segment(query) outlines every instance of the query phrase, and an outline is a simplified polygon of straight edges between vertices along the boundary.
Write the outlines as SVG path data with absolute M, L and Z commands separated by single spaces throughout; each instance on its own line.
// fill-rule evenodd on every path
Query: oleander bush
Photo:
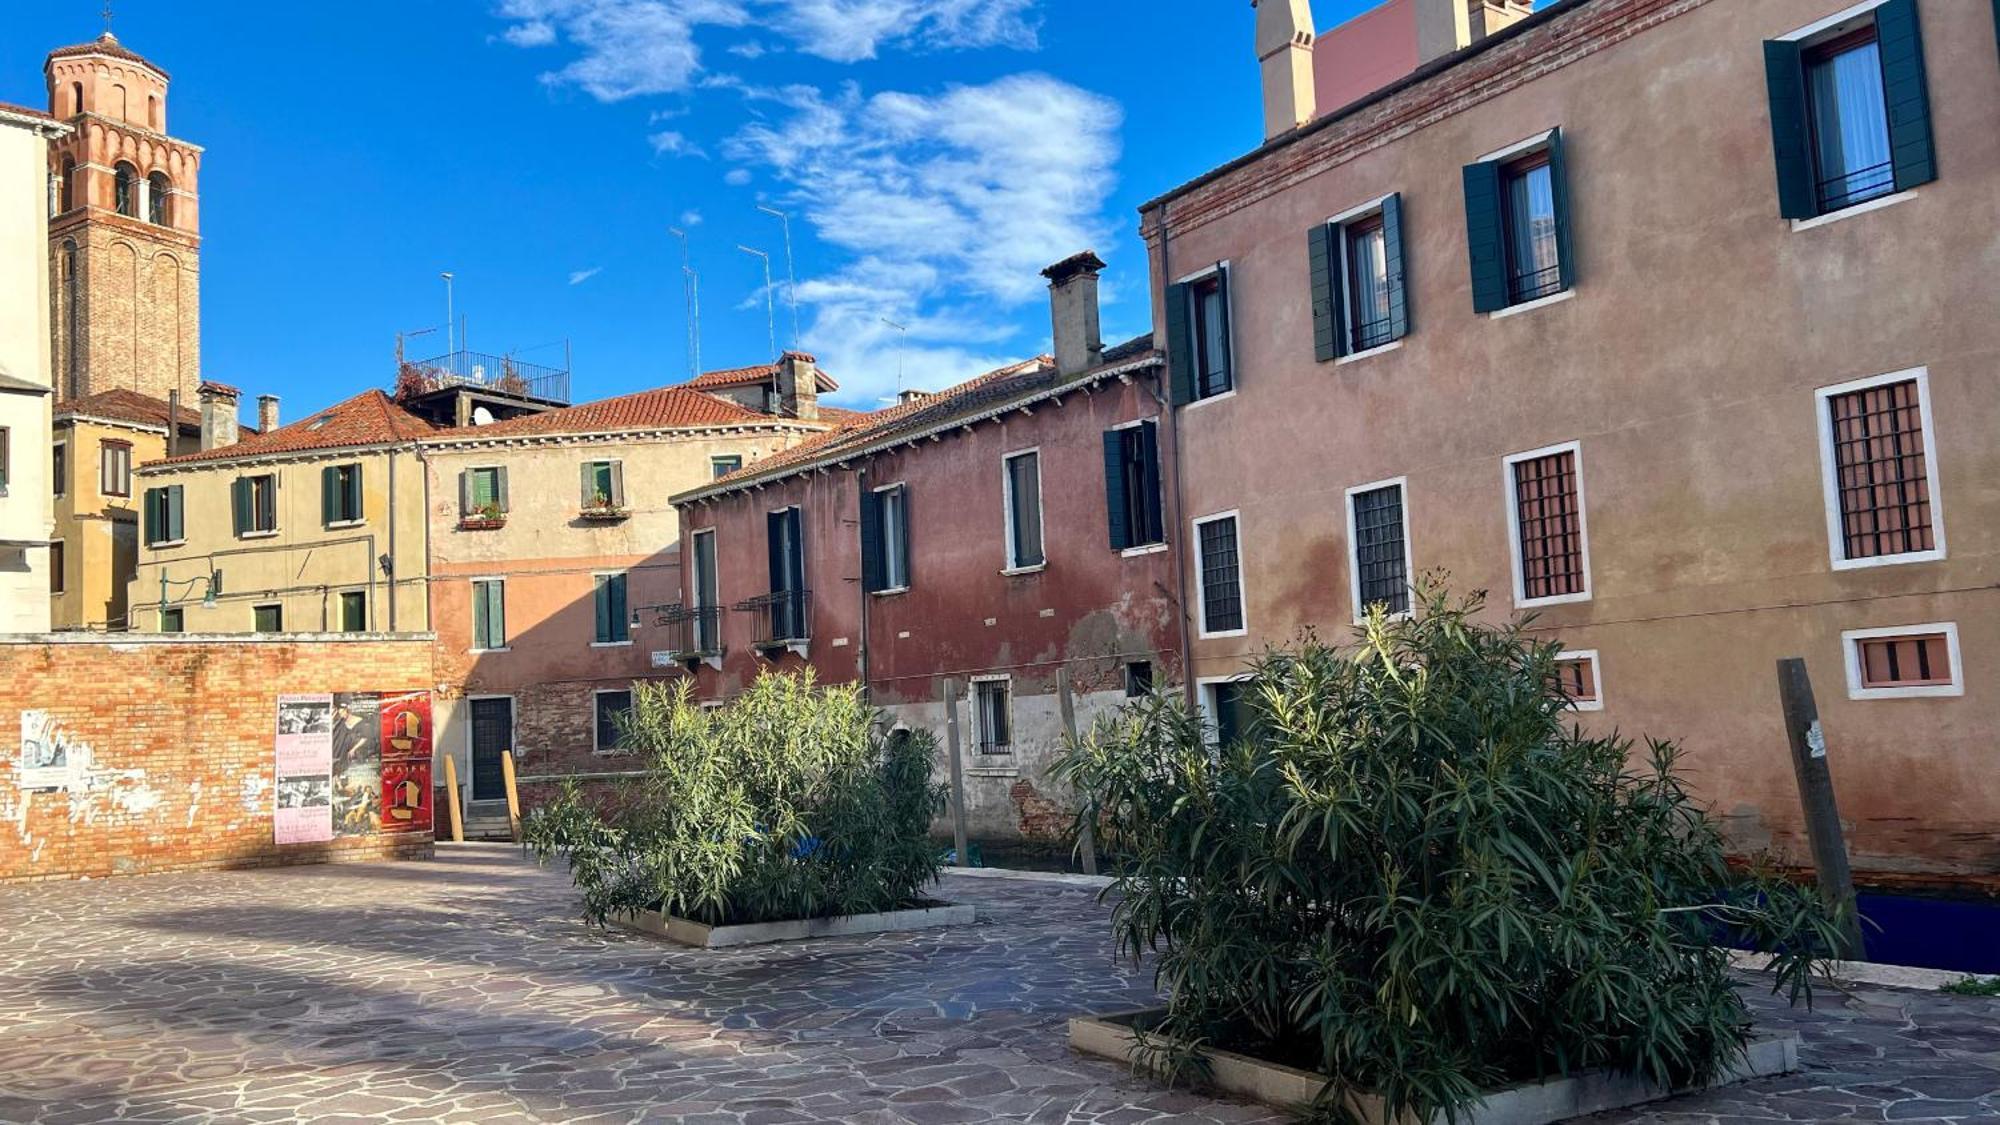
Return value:
M 1184 1078 L 1200 1074 L 1199 1045 L 1238 1051 L 1330 1075 L 1316 1113 L 1348 1120 L 1358 1093 L 1374 1093 L 1412 1120 L 1457 1120 L 1486 1092 L 1517 1082 L 1605 1067 L 1675 1085 L 1709 1080 L 1743 1053 L 1752 1025 L 1730 972 L 1725 934 L 1775 954 L 1776 987 L 1811 1002 L 1811 978 L 1840 937 L 1836 918 L 1813 891 L 1728 863 L 1718 829 L 1682 786 L 1672 743 L 1586 735 L 1573 725 L 1553 664 L 1560 646 L 1529 637 L 1521 624 L 1480 624 L 1481 596 L 1458 600 L 1426 583 L 1409 618 L 1369 617 L 1344 651 L 1308 638 L 1255 663 L 1242 737 L 1224 747 L 1176 695 L 1156 694 L 1102 719 L 1067 752 L 1058 769 L 1083 795 L 1079 816 L 1123 862 L 1110 895 L 1119 952 L 1135 961 L 1154 955 L 1167 1014 L 1142 1037 L 1157 1064 Z
M 573 783 L 527 821 L 526 840 L 542 862 L 558 855 L 567 861 L 589 920 L 600 924 L 615 913 L 654 909 L 716 926 L 858 914 L 896 909 L 919 901 L 941 867 L 927 830 L 944 799 L 944 788 L 931 782 L 932 742 L 925 732 L 885 733 L 855 686 L 818 686 L 809 671 L 798 675 L 765 674 L 728 706 L 706 711 L 691 699 L 687 685 L 634 685 L 632 712 L 622 720 L 623 744 L 646 761 L 645 775 L 621 801 L 592 804 Z

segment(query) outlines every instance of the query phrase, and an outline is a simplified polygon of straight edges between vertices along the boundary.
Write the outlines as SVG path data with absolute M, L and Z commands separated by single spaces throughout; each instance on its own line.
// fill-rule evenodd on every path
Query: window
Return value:
M 146 489 L 142 499 L 142 509 L 144 541 L 149 547 L 181 543 L 184 539 L 184 506 L 183 485 L 172 485 Z
M 1350 549 L 1350 589 L 1355 620 L 1360 622 L 1371 605 L 1381 604 L 1388 615 L 1408 613 L 1410 594 L 1407 517 L 1404 504 L 1404 480 L 1400 478 L 1348 490 L 1348 525 Z
M 277 505 L 278 479 L 274 473 L 237 478 L 232 484 L 232 503 L 234 530 L 238 538 L 274 534 L 277 529 Z
M 871 594 L 906 590 L 910 584 L 908 528 L 908 493 L 905 485 L 898 483 L 862 493 L 860 518 L 862 527 L 861 555 L 864 589 Z
M 0 427 L 0 498 L 7 494 L 10 477 L 10 430 L 6 427 Z
M 52 540 L 49 547 L 49 581 L 51 594 L 63 594 L 66 589 L 66 554 L 64 540 Z
M 772 599 L 769 626 L 772 641 L 794 641 L 807 639 L 809 622 L 807 611 L 808 597 L 805 584 L 801 509 L 795 505 L 767 513 L 767 546 L 771 594 L 783 596 Z
M 1149 661 L 1130 661 L 1125 666 L 1125 694 L 1129 699 L 1149 695 L 1153 689 L 1153 664 Z
M 132 446 L 129 442 L 107 440 L 100 444 L 100 491 L 104 496 L 119 497 L 128 497 L 131 493 Z
M 83 90 L 82 82 L 73 82 L 71 88 L 71 115 L 84 113 Z
M 362 488 L 362 466 L 358 463 L 327 466 L 322 468 L 322 498 L 323 522 L 328 526 L 342 525 L 362 522 L 364 518 L 364 506 Z
M 1849 697 L 1855 699 L 1914 698 L 1962 695 L 1964 691 L 1957 629 L 1954 622 L 1847 631 L 1843 633 Z
M 367 630 L 367 600 L 365 591 L 344 591 L 339 594 L 339 631 L 344 632 L 363 632 Z
M 1573 442 L 1508 457 L 1505 462 L 1513 554 L 1516 604 L 1524 606 L 1586 600 L 1590 597 L 1587 548 L 1578 444 Z
M 507 646 L 504 598 L 504 579 L 474 579 L 471 584 L 473 627 L 472 650 L 477 651 L 505 650 Z
M 1043 548 L 1039 454 L 1031 450 L 1007 456 L 1003 461 L 1006 509 L 1007 570 L 1020 570 L 1044 566 L 1046 561 Z
M 1932 431 L 1925 370 L 1919 369 L 1819 389 L 1822 460 L 1832 566 L 1836 569 L 1940 559 L 1945 552 L 1941 514 L 1935 490 Z
M 697 653 L 711 654 L 720 652 L 719 621 L 719 593 L 714 529 L 707 529 L 693 533 L 693 568 L 691 596 L 695 611 L 693 643 Z
M 1240 740 L 1247 732 L 1250 717 L 1246 703 L 1247 689 L 1250 682 L 1246 679 L 1230 679 L 1205 682 L 1201 686 L 1201 701 L 1206 713 L 1205 717 L 1213 736 L 1213 746 L 1226 747 Z
M 620 718 L 630 716 L 633 708 L 632 692 L 628 689 L 615 690 L 601 690 L 594 693 L 594 717 L 595 736 L 594 752 L 602 754 L 627 752 Z
M 73 158 L 65 156 L 61 163 L 58 187 L 58 213 L 66 213 L 76 207 L 75 162 Z
M 1010 682 L 1007 676 L 975 679 L 973 683 L 975 723 L 979 754 L 1011 754 Z
M 137 217 L 137 171 L 131 164 L 121 162 L 116 166 L 114 174 L 114 201 L 117 212 L 122 215 Z
M 622 462 L 605 460 L 582 463 L 580 473 L 581 505 L 585 512 L 595 511 L 622 512 L 625 507 L 622 473 Z
M 507 474 L 505 467 L 472 467 L 460 473 L 461 515 L 464 520 L 502 520 L 508 512 Z
M 1236 514 L 1232 512 L 1196 521 L 1197 568 L 1200 579 L 1200 632 L 1203 636 L 1226 635 L 1244 632 L 1245 627 Z
M 718 479 L 742 468 L 743 462 L 741 455 L 719 455 L 711 457 L 711 470 L 713 479 Z
M 1490 313 L 1556 296 L 1574 287 L 1574 269 L 1562 133 L 1557 129 L 1463 168 L 1469 257 L 1475 311 Z
M 1317 360 L 1324 361 L 1384 347 L 1408 334 L 1408 309 L 1404 281 L 1400 196 L 1393 194 L 1310 230 L 1308 244 Z
M 1884 0 L 1764 44 L 1781 215 L 1803 220 L 1840 211 L 1937 178 L 1923 49 L 1914 0 Z
M 169 225 L 171 213 L 169 201 L 172 189 L 170 181 L 164 173 L 155 171 L 148 178 L 148 221 L 156 225 Z
M 52 447 L 52 478 L 53 496 L 58 497 L 65 496 L 67 489 L 67 446 L 65 442 L 56 442 Z
M 1203 275 L 1168 287 L 1166 298 L 1167 329 L 1173 402 L 1178 405 L 1223 395 L 1233 389 L 1233 357 L 1229 327 L 1228 266 L 1220 263 Z
M 1600 688 L 1597 652 L 1593 650 L 1564 651 L 1556 657 L 1556 671 L 1557 685 L 1570 702 L 1570 708 L 1580 711 L 1595 711 L 1604 709 Z
M 159 616 L 159 632 L 164 633 L 181 633 L 185 631 L 184 610 L 179 607 L 170 607 L 161 609 Z
M 1119 550 L 1164 543 L 1164 535 L 1156 422 L 1146 421 L 1105 432 L 1103 436 L 1109 538 L 1112 549 Z
M 594 575 L 595 644 L 612 645 L 629 643 L 630 637 L 627 604 L 627 575 L 623 573 Z
M 284 631 L 283 618 L 283 608 L 281 604 L 273 603 L 253 606 L 253 631 L 259 633 L 279 633 Z

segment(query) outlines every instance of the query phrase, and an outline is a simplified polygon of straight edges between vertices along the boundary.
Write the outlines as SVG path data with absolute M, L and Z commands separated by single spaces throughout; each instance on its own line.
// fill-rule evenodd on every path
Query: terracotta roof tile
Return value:
M 691 383 L 654 389 L 507 420 L 476 428 L 477 432 L 453 430 L 437 436 L 491 437 L 591 433 L 610 431 L 737 425 L 786 421 L 747 408 L 717 396 L 689 388 Z
M 165 70 L 121 44 L 108 29 L 94 41 L 57 48 L 49 53 L 45 61 L 45 71 L 49 61 L 62 57 L 96 55 L 101 55 L 123 59 L 141 64 L 165 78 L 170 77 Z
M 780 365 L 773 363 L 705 372 L 688 381 L 684 386 L 706 390 L 749 385 L 763 382 L 776 378 Z M 817 393 L 829 393 L 839 389 L 839 384 L 829 375 L 815 365 Z
M 53 116 L 44 111 L 7 102 L 0 101 L 0 112 L 12 113 L 49 121 L 56 120 Z
M 164 428 L 168 421 L 169 404 L 164 400 L 126 389 L 118 388 L 64 401 L 56 405 L 55 416 L 58 421 L 67 416 L 84 416 Z M 183 429 L 200 430 L 200 412 L 182 405 L 176 418 Z M 253 429 L 244 426 L 244 431 L 254 433 Z
M 324 449 L 381 445 L 411 441 L 434 434 L 438 426 L 392 402 L 382 391 L 370 390 L 270 432 L 248 436 L 229 446 L 169 458 L 153 464 L 172 464 L 256 457 Z

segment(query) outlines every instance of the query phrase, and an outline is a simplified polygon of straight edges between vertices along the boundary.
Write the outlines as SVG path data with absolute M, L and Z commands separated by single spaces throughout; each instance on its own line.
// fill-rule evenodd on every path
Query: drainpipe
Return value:
M 869 685 L 870 667 L 870 595 L 866 585 L 865 569 L 856 585 L 859 592 L 859 632 L 857 652 L 857 670 L 864 702 L 872 706 L 872 690 Z M 857 522 L 859 535 L 865 537 L 868 529 L 859 526 L 859 497 L 866 494 L 868 477 L 865 465 L 858 465 L 854 471 L 857 488 Z
M 387 586 L 388 590 L 388 632 L 397 632 L 397 588 L 399 577 L 399 560 L 397 556 L 396 483 L 396 450 L 392 447 L 388 453 L 387 552 L 390 562 Z M 369 559 L 371 593 L 377 568 L 375 559 Z
M 1200 703 L 1196 687 L 1192 655 L 1192 630 L 1189 618 L 1187 567 L 1193 555 L 1192 544 L 1185 542 L 1175 561 L 1177 609 L 1181 616 L 1179 632 L 1183 672 L 1183 694 L 1188 706 L 1198 714 Z M 1165 376 L 1169 392 L 1163 400 L 1163 413 L 1167 417 L 1172 450 L 1170 461 L 1176 536 L 1192 533 L 1186 522 L 1182 481 L 1182 456 L 1178 409 L 1172 402 L 1171 385 L 1173 374 L 1170 369 Z M 1171 283 L 1172 277 L 1168 213 L 1171 203 L 1161 205 L 1161 279 L 1163 288 Z M 1171 363 L 1171 340 L 1167 362 Z

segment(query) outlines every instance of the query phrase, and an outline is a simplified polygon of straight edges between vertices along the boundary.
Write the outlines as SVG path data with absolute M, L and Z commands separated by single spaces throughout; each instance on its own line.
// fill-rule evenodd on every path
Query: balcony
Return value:
M 569 401 L 569 371 L 530 363 L 510 357 L 465 351 L 458 352 L 426 360 L 405 362 L 399 372 L 398 391 L 418 395 L 444 390 L 463 388 L 566 405 Z
M 665 643 L 661 648 L 670 654 L 670 660 L 691 664 L 703 661 L 718 661 L 724 653 L 721 637 L 721 607 L 687 607 L 679 603 L 649 606 L 633 610 L 630 621 L 634 627 L 642 626 L 642 616 L 650 611 L 654 616 L 653 626 L 665 632 Z
M 777 591 L 738 602 L 731 608 L 751 615 L 754 624 L 753 645 L 759 652 L 770 653 L 788 648 L 803 655 L 809 642 L 811 591 L 802 589 Z

